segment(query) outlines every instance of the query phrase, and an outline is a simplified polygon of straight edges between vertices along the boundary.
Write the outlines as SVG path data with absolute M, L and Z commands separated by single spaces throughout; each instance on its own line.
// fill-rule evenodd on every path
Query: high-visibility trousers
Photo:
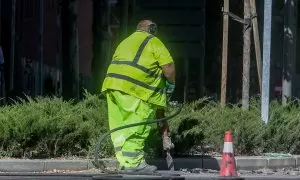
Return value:
M 156 106 L 134 97 L 124 93 L 117 91 L 109 90 L 106 94 L 108 106 L 108 110 L 109 126 L 110 130 L 122 126 L 126 125 L 140 122 L 144 122 L 148 120 L 154 120 L 156 111 Z M 138 166 L 141 162 L 145 161 L 144 156 L 144 149 L 145 140 L 148 136 L 151 129 L 151 125 L 144 125 L 140 126 L 137 126 L 117 131 L 111 134 L 111 138 L 114 146 L 115 151 L 115 155 L 119 163 L 120 167 L 132 168 Z

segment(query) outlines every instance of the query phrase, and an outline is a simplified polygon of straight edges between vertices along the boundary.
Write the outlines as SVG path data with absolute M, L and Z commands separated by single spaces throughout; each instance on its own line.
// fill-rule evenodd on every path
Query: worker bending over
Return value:
M 172 58 L 169 52 L 162 42 L 155 36 L 157 29 L 156 24 L 149 20 L 143 20 L 137 26 L 137 30 L 118 45 L 112 59 L 111 63 L 108 68 L 106 77 L 103 83 L 102 91 L 107 97 L 108 108 L 109 128 L 112 129 L 122 126 L 135 123 L 144 122 L 148 120 L 154 120 L 156 115 L 156 110 L 167 107 L 167 94 L 173 93 L 175 86 L 175 66 Z M 145 140 L 148 136 L 151 128 L 149 125 L 130 127 L 110 134 L 113 143 L 116 157 L 122 170 L 126 172 L 152 172 L 157 170 L 157 167 L 148 165 L 145 161 L 143 151 Z

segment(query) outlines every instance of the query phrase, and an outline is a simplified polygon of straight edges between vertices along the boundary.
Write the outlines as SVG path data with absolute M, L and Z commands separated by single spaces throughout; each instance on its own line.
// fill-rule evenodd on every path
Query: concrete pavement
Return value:
M 4 160 L 0 160 L 0 172 L 39 172 L 57 170 L 69 170 L 74 171 L 87 170 L 95 168 L 92 163 L 92 159 L 63 160 L 49 159 L 37 159 L 33 160 L 19 159 L 8 159 Z M 244 157 L 237 156 L 236 159 L 237 170 L 247 170 L 270 169 L 289 168 L 293 168 L 300 167 L 300 156 L 282 157 L 248 156 L 250 157 L 242 156 Z M 174 158 L 175 170 L 190 169 L 194 169 L 199 168 L 204 169 L 219 170 L 220 166 L 221 157 L 202 157 L 200 156 L 198 157 Z M 166 164 L 165 159 L 156 159 L 154 160 L 148 160 L 148 163 L 156 165 L 160 170 L 166 170 L 167 165 Z M 119 163 L 114 159 L 103 159 L 105 163 L 108 168 L 117 168 Z
M 162 174 L 150 175 L 133 175 L 111 174 L 104 174 L 98 173 L 91 174 L 87 173 L 53 173 L 49 174 L 45 173 L 0 173 L 0 180 L 8 179 L 11 180 L 24 179 L 29 180 L 74 180 L 119 180 L 123 179 L 130 180 L 159 180 L 207 180 L 226 180 L 224 179 L 239 180 L 243 179 L 246 180 L 255 180 L 253 179 L 260 180 L 284 180 L 282 179 L 290 180 L 299 179 L 299 177 L 291 176 L 253 176 L 227 177 L 220 177 L 217 175 L 212 175 L 198 174 L 178 172 L 172 172 L 174 173 L 166 172 L 159 172 Z

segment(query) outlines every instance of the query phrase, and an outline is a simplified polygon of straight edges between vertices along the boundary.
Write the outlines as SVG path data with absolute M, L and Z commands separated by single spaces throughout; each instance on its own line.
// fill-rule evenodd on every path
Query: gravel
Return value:
M 300 176 L 300 172 L 299 168 L 284 168 L 280 169 L 264 169 L 249 171 L 251 170 L 241 170 L 237 171 L 239 176 Z M 181 169 L 180 171 L 184 173 L 202 174 L 204 175 L 206 174 L 218 176 L 219 175 L 219 171 L 210 169 L 203 169 L 198 168 L 194 169 Z

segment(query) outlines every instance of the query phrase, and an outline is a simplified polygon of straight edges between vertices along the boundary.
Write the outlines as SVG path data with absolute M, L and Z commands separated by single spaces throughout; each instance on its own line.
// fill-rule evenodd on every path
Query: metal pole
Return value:
M 262 120 L 266 123 L 268 122 L 269 110 L 269 96 L 270 72 L 270 68 L 271 40 L 271 31 L 272 11 L 272 0 L 264 0 L 264 21 L 263 42 L 263 69 L 262 90 L 262 95 L 261 112 L 261 116 Z
M 44 62 L 43 57 L 43 47 L 44 43 L 43 40 L 44 24 L 44 0 L 40 0 L 40 61 L 39 65 L 40 71 L 40 95 L 43 95 L 43 66 Z

